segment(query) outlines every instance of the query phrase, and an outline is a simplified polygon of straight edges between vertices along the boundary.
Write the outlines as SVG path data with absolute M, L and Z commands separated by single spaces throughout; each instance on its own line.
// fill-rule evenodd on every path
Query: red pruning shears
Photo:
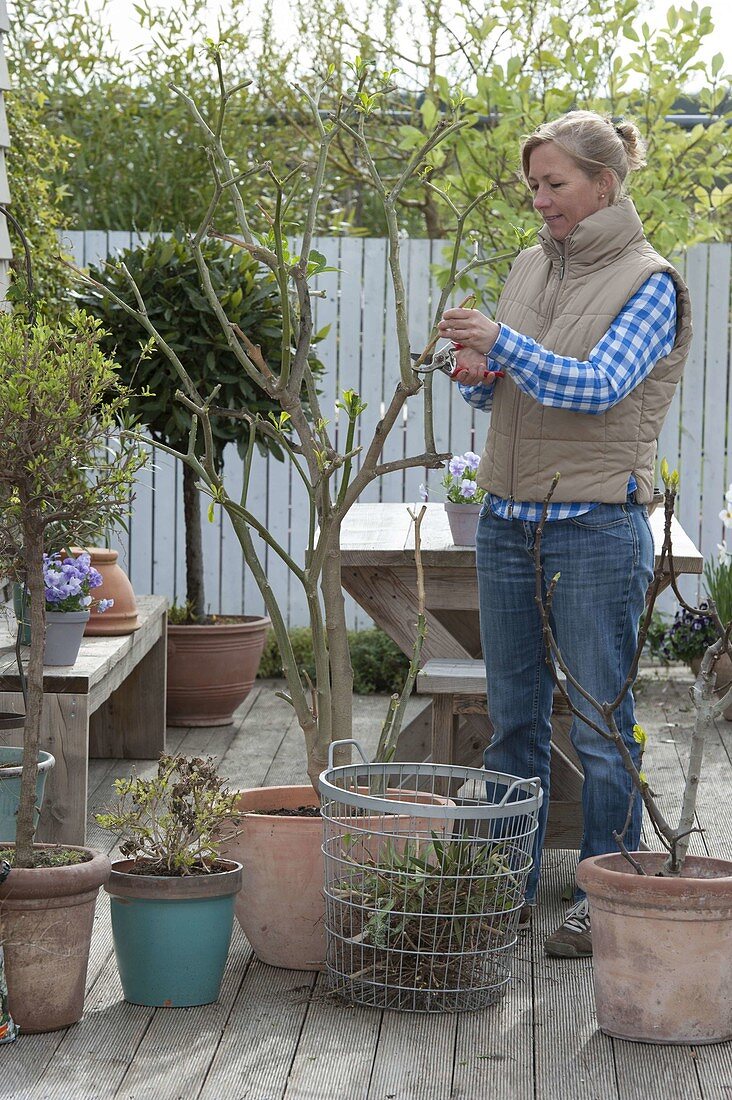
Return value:
M 456 343 L 450 343 L 423 360 L 423 365 L 413 368 L 414 372 L 420 374 L 428 374 L 439 371 L 447 375 L 454 380 L 459 380 L 459 372 L 455 354 L 463 345 Z M 494 371 L 495 377 L 503 377 L 505 372 L 501 370 Z M 412 358 L 418 362 L 421 356 L 412 352 Z M 488 377 L 489 371 L 484 371 L 484 377 Z

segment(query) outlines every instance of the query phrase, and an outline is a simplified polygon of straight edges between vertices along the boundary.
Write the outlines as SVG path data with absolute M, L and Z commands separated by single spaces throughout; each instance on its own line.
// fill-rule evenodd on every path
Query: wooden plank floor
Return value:
M 329 1000 L 322 975 L 276 970 L 258 962 L 237 927 L 219 1003 L 195 1009 L 155 1010 L 123 1002 L 112 947 L 107 894 L 100 893 L 89 970 L 84 1021 L 62 1033 L 22 1037 L 0 1051 L 0 1098 L 19 1100 L 194 1100 L 498 1100 L 729 1100 L 732 1095 L 732 1045 L 692 1048 L 662 1048 L 610 1040 L 597 1031 L 593 1012 L 590 961 L 554 961 L 543 956 L 541 939 L 562 921 L 562 894 L 572 880 L 577 853 L 554 851 L 547 856 L 537 921 L 516 947 L 513 985 L 500 1005 L 480 1013 L 433 1017 L 344 1007 Z M 306 780 L 301 740 L 290 710 L 268 683 L 255 689 L 231 728 L 169 731 L 170 750 L 216 756 L 234 787 Z M 689 735 L 688 678 L 683 671 L 661 672 L 646 668 L 638 689 L 638 717 L 648 728 L 651 744 L 645 767 L 668 812 L 675 806 Z M 703 833 L 694 839 L 696 849 L 732 858 L 732 823 L 726 808 L 732 788 L 732 724 L 723 723 L 709 745 L 698 814 Z M 89 843 L 112 852 L 115 839 L 98 828 L 91 817 L 110 799 L 112 779 L 127 773 L 131 762 L 98 760 L 91 765 Z M 371 752 L 385 707 L 384 699 L 356 699 L 356 734 Z M 146 773 L 153 765 L 142 761 L 137 770 Z

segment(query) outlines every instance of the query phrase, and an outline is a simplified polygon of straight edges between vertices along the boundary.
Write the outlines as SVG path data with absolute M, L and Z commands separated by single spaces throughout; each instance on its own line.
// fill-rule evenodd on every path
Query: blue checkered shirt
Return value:
M 650 277 L 623 308 L 585 361 L 553 353 L 527 337 L 502 324 L 496 341 L 486 361 L 487 369 L 504 369 L 520 389 L 545 406 L 593 414 L 604 413 L 620 401 L 646 378 L 658 361 L 670 353 L 675 342 L 676 320 L 676 292 L 671 276 L 663 271 Z M 490 495 L 491 509 L 496 516 L 538 522 L 544 505 L 540 502 L 514 502 Z M 457 383 L 463 398 L 476 409 L 488 412 L 492 405 L 494 385 L 465 386 Z M 591 510 L 598 502 L 550 503 L 547 518 L 553 520 L 572 518 Z M 635 490 L 636 484 L 632 474 L 628 486 L 629 495 Z

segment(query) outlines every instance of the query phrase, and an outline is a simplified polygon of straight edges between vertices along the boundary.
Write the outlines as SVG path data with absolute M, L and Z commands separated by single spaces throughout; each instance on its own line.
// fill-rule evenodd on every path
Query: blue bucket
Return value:
M 164 877 L 128 874 L 119 868 L 131 866 L 131 860 L 116 861 L 106 889 L 111 894 L 111 917 L 116 958 L 125 1000 L 137 1004 L 159 1007 L 187 1007 L 211 1003 L 217 1000 L 228 956 L 233 924 L 235 896 L 241 886 L 241 865 L 227 860 L 227 871 L 198 876 Z
M 22 747 L 0 746 L 0 843 L 14 843 L 16 836 L 16 821 L 20 798 L 21 769 L 23 751 Z M 39 751 L 39 769 L 36 782 L 36 810 L 35 825 L 37 825 L 44 793 L 47 772 L 55 765 L 55 759 L 49 752 Z

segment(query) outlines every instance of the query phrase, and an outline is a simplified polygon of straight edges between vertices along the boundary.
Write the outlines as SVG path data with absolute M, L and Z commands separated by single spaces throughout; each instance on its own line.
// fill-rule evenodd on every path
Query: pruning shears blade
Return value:
M 428 374 L 436 371 L 440 371 L 450 376 L 455 368 L 456 364 L 455 355 L 455 349 L 453 345 L 447 345 L 424 360 L 422 366 L 413 368 L 414 372 L 420 374 Z M 419 356 L 412 356 L 418 360 Z

